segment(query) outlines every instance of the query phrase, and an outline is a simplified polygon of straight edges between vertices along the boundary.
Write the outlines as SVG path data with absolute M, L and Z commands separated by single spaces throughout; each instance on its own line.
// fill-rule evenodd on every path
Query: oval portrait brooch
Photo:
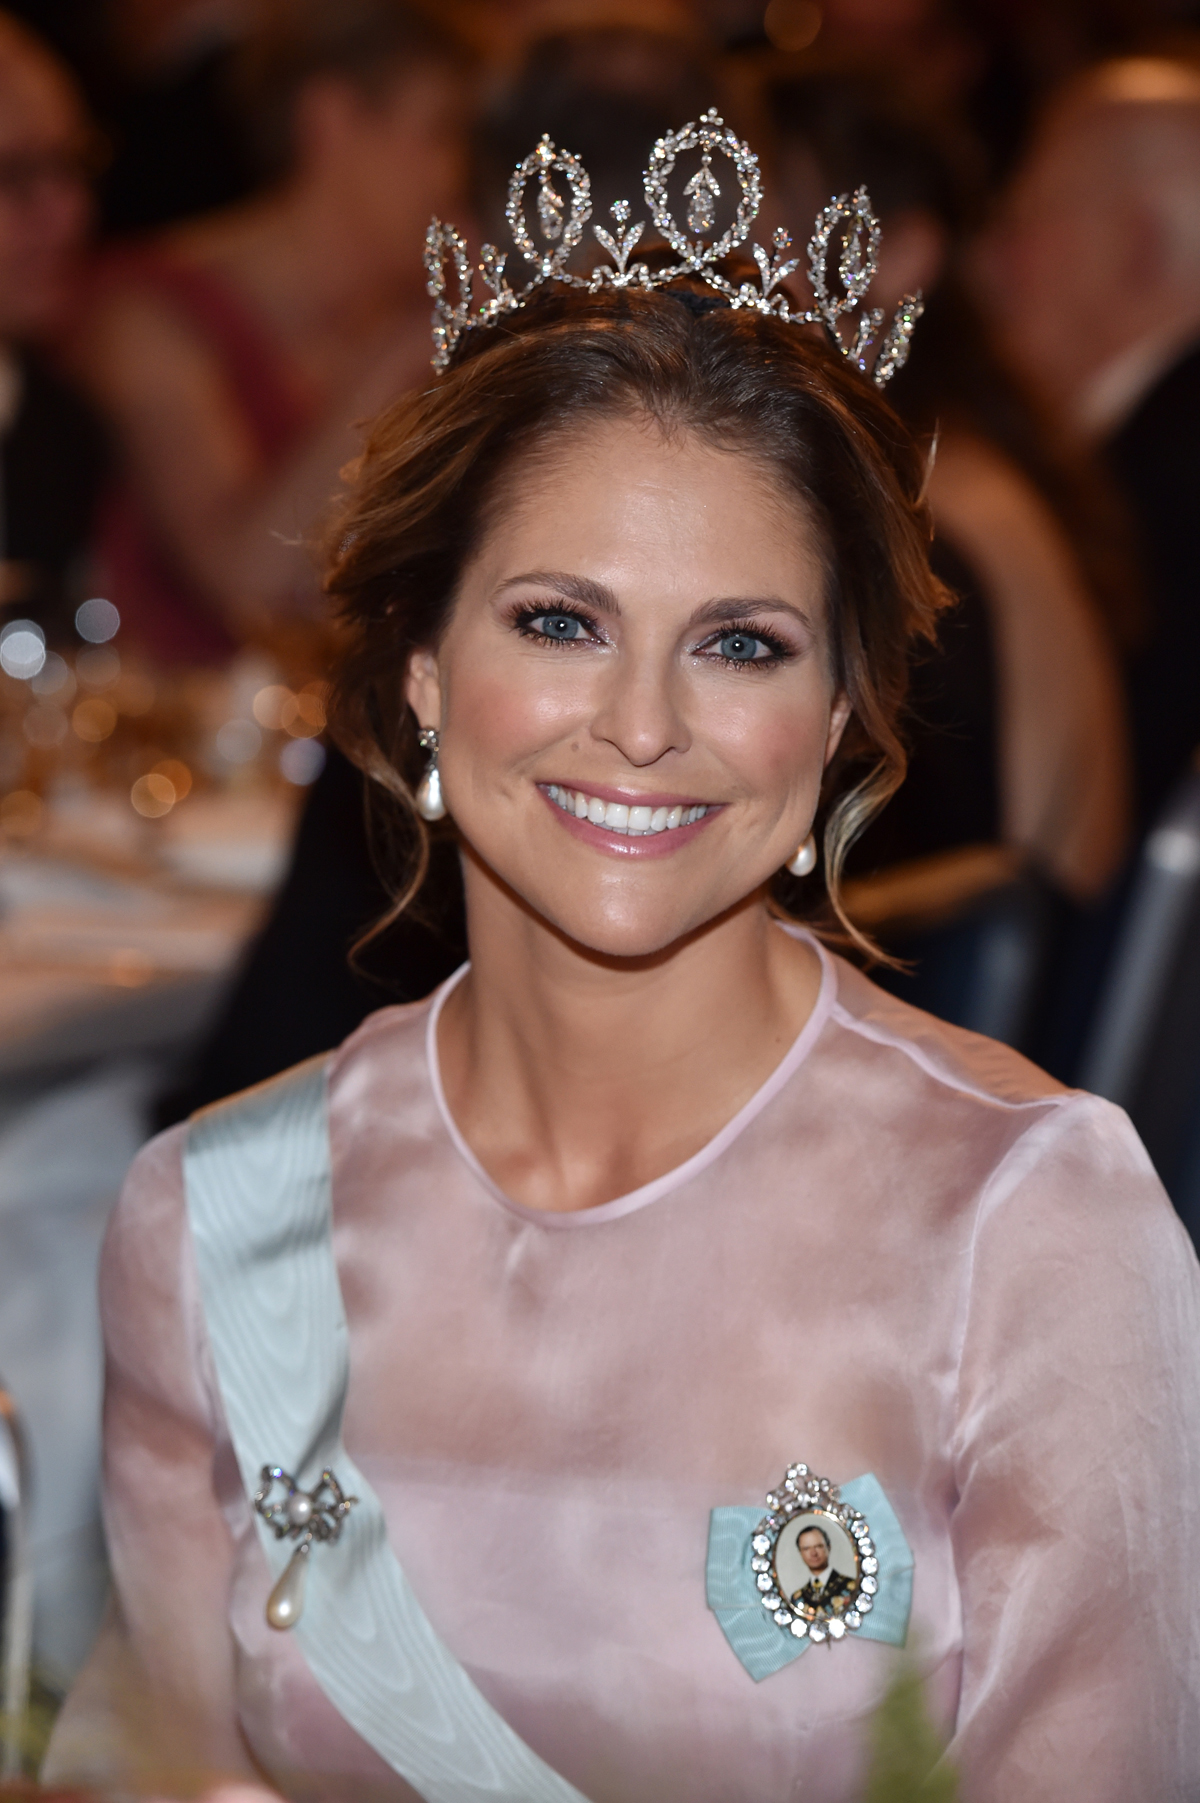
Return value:
M 869 1523 L 861 1511 L 840 1500 L 839 1487 L 811 1472 L 805 1463 L 790 1466 L 780 1486 L 766 1495 L 767 1511 L 751 1534 L 751 1567 L 762 1605 L 779 1627 L 813 1643 L 832 1642 L 858 1630 L 872 1610 L 878 1587 L 879 1562 Z

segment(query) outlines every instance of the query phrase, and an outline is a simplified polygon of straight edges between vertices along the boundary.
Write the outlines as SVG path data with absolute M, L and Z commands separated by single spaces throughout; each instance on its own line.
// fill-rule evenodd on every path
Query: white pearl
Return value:
M 787 863 L 786 867 L 789 872 L 799 877 L 806 876 L 812 872 L 817 862 L 817 852 L 814 838 L 811 833 Z
M 269 1626 L 280 1631 L 291 1629 L 299 1620 L 303 1610 L 309 1549 L 307 1544 L 297 1548 L 285 1570 L 271 1591 L 266 1607 L 266 1618 Z
M 442 794 L 440 775 L 435 762 L 427 771 L 418 788 L 415 800 L 418 813 L 427 821 L 435 821 L 445 817 L 447 811 Z
M 311 1496 L 301 1491 L 297 1491 L 287 1500 L 286 1513 L 289 1524 L 294 1527 L 304 1528 L 309 1525 L 314 1511 Z

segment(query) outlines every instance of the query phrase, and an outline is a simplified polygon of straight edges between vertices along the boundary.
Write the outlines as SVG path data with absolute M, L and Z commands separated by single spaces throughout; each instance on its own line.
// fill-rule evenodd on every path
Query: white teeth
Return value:
M 634 805 L 612 802 L 606 803 L 594 796 L 553 784 L 546 789 L 550 799 L 565 812 L 621 835 L 650 836 L 696 822 L 708 813 L 707 805 L 699 804 L 686 808 L 681 806 L 652 808 L 646 805 Z

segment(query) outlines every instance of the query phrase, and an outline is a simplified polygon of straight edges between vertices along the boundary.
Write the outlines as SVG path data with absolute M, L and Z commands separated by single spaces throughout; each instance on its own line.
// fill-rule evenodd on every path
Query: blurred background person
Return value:
M 866 184 L 883 227 L 882 256 L 871 299 L 888 315 L 906 293 L 922 289 L 927 306 L 908 364 L 889 387 L 889 400 L 931 447 L 929 494 L 936 530 L 934 567 L 961 600 L 941 625 L 939 646 L 914 666 L 908 713 L 911 758 L 906 783 L 851 853 L 858 912 L 917 965 L 912 973 L 884 973 L 881 981 L 937 1012 L 995 1032 L 998 1022 L 974 1018 L 972 946 L 987 938 L 986 901 L 1022 876 L 1070 904 L 1088 900 L 1105 888 L 1121 860 L 1126 834 L 1125 741 L 1119 686 L 1104 624 L 1067 522 L 1051 500 L 1057 474 L 1035 418 L 998 359 L 960 272 L 963 247 L 978 199 L 972 143 L 905 97 L 893 78 L 837 65 L 768 81 L 776 208 L 803 245 L 811 218 L 828 197 Z M 1027 926 L 1032 943 L 1050 930 L 1047 910 L 1033 902 Z M 1001 1037 L 1022 1031 L 1015 1015 Z
M 104 465 L 104 438 L 96 417 L 56 367 L 51 348 L 65 324 L 75 293 L 91 215 L 89 182 L 97 150 L 75 84 L 63 66 L 33 35 L 7 13 L 0 13 L 0 534 L 0 609 L 34 619 L 52 639 L 61 637 L 82 594 L 75 591 L 78 567 L 87 544 Z
M 106 133 L 112 142 L 112 156 L 97 189 L 102 231 L 107 235 L 142 232 L 241 200 L 255 187 L 256 175 L 246 124 L 232 95 L 230 77 L 238 46 L 252 22 L 252 9 L 239 0 L 108 0 L 102 8 L 92 5 L 103 21 L 98 45 L 93 27 L 93 58 Z
M 489 239 L 503 246 L 511 241 L 503 210 L 509 177 L 545 133 L 581 159 L 590 177 L 592 216 L 571 266 L 589 273 L 601 253 L 590 226 L 611 226 L 610 209 L 615 200 L 629 200 L 637 218 L 644 211 L 643 174 L 652 144 L 663 132 L 677 128 L 727 99 L 717 59 L 685 7 L 660 0 L 639 6 L 617 5 L 542 5 L 534 16 L 541 21 L 522 57 L 482 111 L 473 136 L 472 187 L 476 210 Z M 659 242 L 649 221 L 638 254 Z
M 1148 829 L 1200 742 L 1200 585 L 1193 532 L 1200 481 L 1200 62 L 1153 57 L 1104 63 L 1073 80 L 1052 100 L 982 247 L 980 265 L 986 299 L 1009 352 L 1078 439 L 1099 448 L 1132 512 L 1146 593 L 1146 632 L 1127 666 L 1138 827 Z
M 263 0 L 237 60 L 237 82 L 265 184 L 253 198 L 113 256 L 101 278 L 79 342 L 79 367 L 117 434 L 124 460 L 124 483 L 104 523 L 99 550 L 102 583 L 121 613 L 126 632 L 159 661 L 217 660 L 315 610 L 315 583 L 301 542 L 357 443 L 354 425 L 424 373 L 428 327 L 420 249 L 429 215 L 444 209 L 457 187 L 461 92 L 453 45 L 424 15 L 397 0 Z

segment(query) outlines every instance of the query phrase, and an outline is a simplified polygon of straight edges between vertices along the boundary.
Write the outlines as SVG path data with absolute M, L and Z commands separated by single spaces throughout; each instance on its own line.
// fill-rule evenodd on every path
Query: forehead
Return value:
M 502 471 L 489 508 L 485 536 L 493 555 L 523 560 L 537 549 L 556 547 L 559 554 L 550 567 L 562 568 L 568 549 L 576 558 L 635 569 L 655 568 L 658 582 L 690 589 L 705 575 L 724 592 L 750 592 L 746 586 L 786 583 L 807 588 L 823 583 L 824 545 L 802 496 L 787 488 L 781 474 L 746 450 L 716 445 L 689 427 L 669 430 L 642 416 L 601 417 L 558 429 L 519 455 Z

